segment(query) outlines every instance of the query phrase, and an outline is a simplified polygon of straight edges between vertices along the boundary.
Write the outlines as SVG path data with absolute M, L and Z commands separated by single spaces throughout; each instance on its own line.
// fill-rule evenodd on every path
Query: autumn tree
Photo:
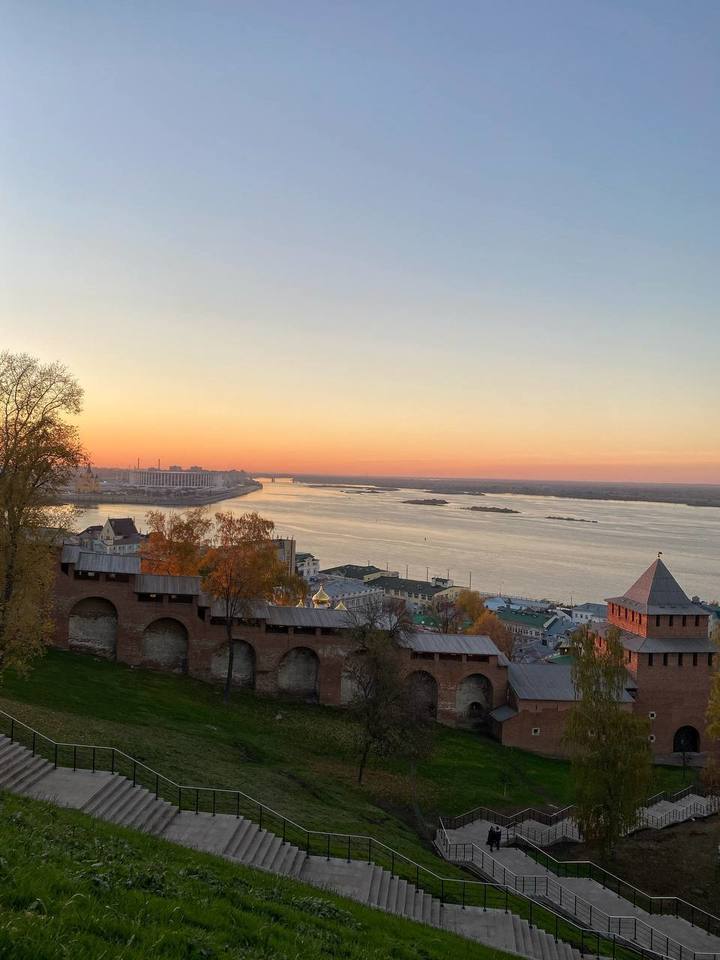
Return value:
M 0 667 L 24 667 L 40 652 L 50 627 L 55 544 L 70 515 L 53 504 L 86 458 L 75 426 L 67 420 L 80 412 L 83 392 L 75 378 L 59 363 L 44 364 L 29 355 L 2 352 L 0 359 Z
M 513 640 L 512 635 L 497 615 L 483 607 L 483 610 L 466 631 L 466 633 L 474 635 L 484 635 L 489 637 L 500 651 L 510 658 L 513 650 Z
M 371 599 L 361 609 L 348 614 L 351 624 L 349 634 L 357 649 L 347 658 L 344 669 L 345 677 L 354 693 L 348 709 L 356 721 L 359 756 L 357 781 L 361 785 L 369 757 L 373 754 L 379 757 L 404 757 L 409 761 L 413 782 L 417 762 L 431 747 L 430 718 L 416 698 L 402 671 L 401 644 L 413 626 L 403 604 L 384 603 Z
M 598 845 L 606 855 L 611 855 L 615 844 L 636 822 L 638 811 L 646 799 L 652 777 L 648 721 L 625 709 L 627 677 L 624 652 L 618 629 L 610 628 L 601 642 L 584 626 L 572 638 L 573 680 L 578 700 L 570 712 L 566 728 L 565 741 L 570 753 L 576 793 L 576 818 L 586 842 Z
M 485 606 L 481 597 L 478 591 L 467 589 L 463 589 L 458 594 L 455 603 L 457 608 L 464 617 L 466 623 L 473 624 L 485 611 Z
M 230 512 L 217 512 L 209 534 L 209 546 L 204 555 L 202 567 L 204 588 L 219 606 L 221 616 L 225 621 L 228 659 L 226 680 L 224 690 L 224 701 L 228 702 L 232 684 L 234 661 L 233 628 L 238 619 L 251 615 L 253 601 L 286 599 L 303 589 L 298 577 L 288 571 L 279 558 L 271 536 L 275 525 L 254 512 L 237 515 Z
M 149 511 L 146 515 L 146 523 L 148 530 L 148 537 L 141 546 L 140 554 L 143 572 L 160 575 L 193 576 L 199 575 L 209 546 L 209 537 L 213 523 L 205 507 L 197 507 L 181 512 L 166 513 L 158 510 Z

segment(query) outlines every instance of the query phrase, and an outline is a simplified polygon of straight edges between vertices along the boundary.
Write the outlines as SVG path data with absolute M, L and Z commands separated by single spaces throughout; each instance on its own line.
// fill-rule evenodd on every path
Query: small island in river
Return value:
M 545 518 L 547 519 L 554 520 L 558 520 L 567 522 L 588 523 L 598 523 L 598 521 L 589 519 L 581 518 L 558 516 L 550 515 Z
M 519 514 L 520 511 L 508 508 L 485 506 L 480 506 L 474 505 L 472 506 L 463 508 L 463 509 L 476 512 L 481 512 L 505 514 Z
M 430 498 L 426 499 L 415 499 L 402 501 L 406 504 L 439 506 L 448 504 L 447 500 L 435 498 Z

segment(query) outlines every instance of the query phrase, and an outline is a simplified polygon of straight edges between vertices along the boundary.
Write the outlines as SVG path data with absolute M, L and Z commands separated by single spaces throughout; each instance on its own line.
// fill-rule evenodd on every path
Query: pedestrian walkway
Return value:
M 489 820 L 479 819 L 456 829 L 448 829 L 441 825 L 436 841 L 439 850 L 449 861 L 466 866 L 482 876 L 495 880 L 539 901 L 551 903 L 579 923 L 606 934 L 613 933 L 641 947 L 680 960 L 689 953 L 720 956 L 720 919 L 673 897 L 650 897 L 592 864 L 581 863 L 582 870 L 598 877 L 564 875 L 572 866 L 555 861 L 534 844 L 519 836 L 513 827 L 501 829 L 502 846 L 491 853 L 486 843 L 489 830 L 495 825 Z M 621 893 L 611 889 L 615 880 Z
M 367 861 L 314 854 L 243 816 L 181 809 L 117 772 L 62 768 L 5 736 L 0 736 L 0 789 L 83 811 L 92 816 L 126 827 L 136 829 L 185 846 L 219 855 L 229 860 L 314 885 L 399 916 L 446 930 L 529 960 L 582 960 L 581 951 L 507 910 L 446 902 L 395 872 Z M 469 882 L 469 887 L 487 889 L 489 885 Z

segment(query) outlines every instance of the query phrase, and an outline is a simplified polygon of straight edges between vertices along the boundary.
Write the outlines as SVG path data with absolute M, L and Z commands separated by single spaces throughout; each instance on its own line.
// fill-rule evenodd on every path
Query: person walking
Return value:
M 489 829 L 486 841 L 486 845 L 489 849 L 491 853 L 492 852 L 495 839 L 495 830 L 492 824 Z
M 502 837 L 502 833 L 500 828 L 496 827 L 493 832 L 494 834 L 494 846 L 497 851 L 499 851 Z

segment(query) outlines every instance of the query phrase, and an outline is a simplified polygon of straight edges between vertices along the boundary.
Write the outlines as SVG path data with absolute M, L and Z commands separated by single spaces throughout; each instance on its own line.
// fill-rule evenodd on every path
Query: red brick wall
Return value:
M 118 614 L 116 660 L 131 665 L 162 669 L 162 665 L 145 658 L 143 654 L 143 635 L 146 627 L 158 619 L 173 618 L 183 624 L 188 633 L 187 674 L 202 680 L 219 683 L 224 679 L 224 672 L 218 669 L 219 660 L 227 649 L 225 624 L 211 622 L 208 610 L 202 620 L 195 600 L 190 604 L 170 602 L 166 596 L 160 602 L 139 599 L 133 588 L 132 578 L 127 582 L 111 581 L 102 573 L 91 580 L 76 580 L 71 570 L 57 574 L 55 597 L 55 646 L 67 650 L 69 621 L 73 607 L 84 598 L 103 598 L 113 603 Z M 255 652 L 255 690 L 267 694 L 276 694 L 278 690 L 278 670 L 284 657 L 291 649 L 302 647 L 312 650 L 318 658 L 318 700 L 323 703 L 340 706 L 343 663 L 355 646 L 343 634 L 323 635 L 319 630 L 310 634 L 299 632 L 274 632 L 259 626 L 241 624 L 233 627 L 233 639 L 248 641 Z M 496 657 L 489 657 L 486 661 L 436 654 L 429 658 L 413 658 L 410 651 L 402 651 L 404 674 L 420 671 L 430 673 L 437 686 L 437 714 L 440 721 L 451 724 L 457 721 L 456 706 L 459 688 L 465 678 L 478 673 L 485 676 L 491 685 L 492 696 L 491 709 L 504 703 L 507 695 L 507 667 L 498 665 Z
M 653 710 L 657 716 L 651 722 L 651 733 L 656 737 L 652 747 L 653 753 L 662 755 L 673 752 L 673 738 L 679 728 L 687 725 L 695 728 L 700 735 L 700 751 L 708 751 L 712 746 L 705 733 L 706 723 L 705 716 L 714 667 L 708 666 L 708 654 L 697 654 L 697 666 L 693 666 L 693 654 L 684 653 L 680 667 L 677 653 L 668 654 L 668 664 L 663 666 L 663 655 L 655 653 L 653 657 L 653 667 L 648 666 L 648 654 L 640 654 L 636 672 L 638 692 L 634 707 L 635 713 L 646 718 Z
M 622 630 L 642 637 L 683 638 L 705 638 L 708 634 L 709 615 L 673 615 L 671 619 L 669 615 L 656 616 L 636 613 L 626 608 L 612 604 L 608 604 L 608 621 Z

